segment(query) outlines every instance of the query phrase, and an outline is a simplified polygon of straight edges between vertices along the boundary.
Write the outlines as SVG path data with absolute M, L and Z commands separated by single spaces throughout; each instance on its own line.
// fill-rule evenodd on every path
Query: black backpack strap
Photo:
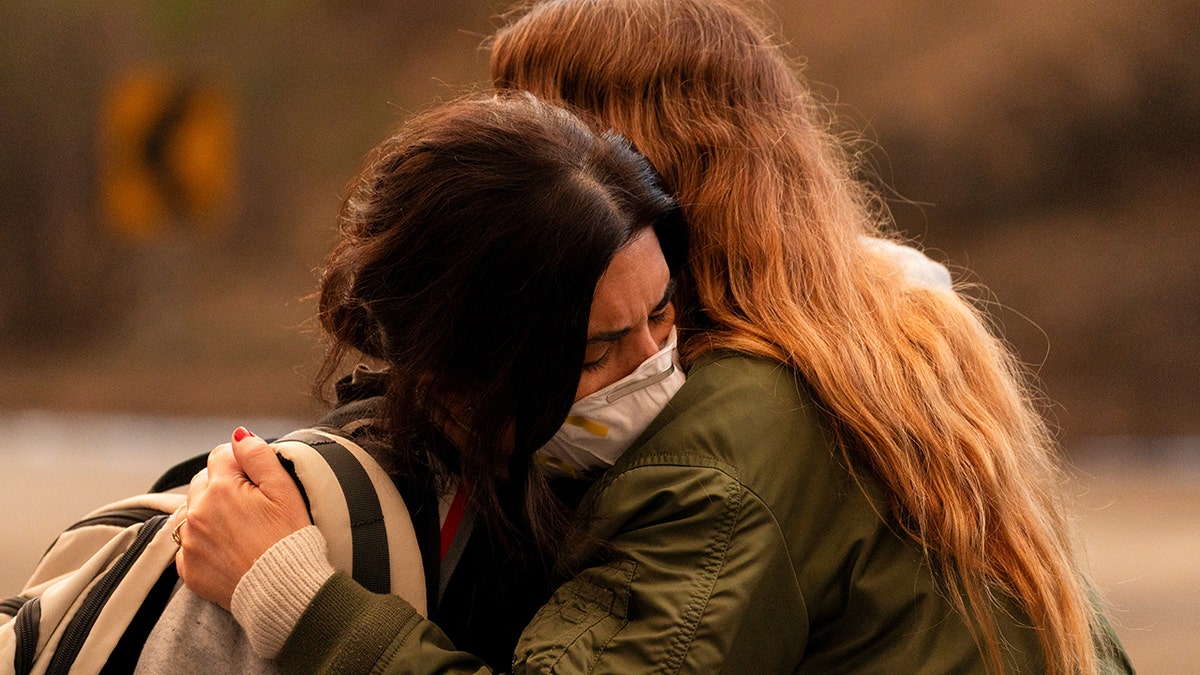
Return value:
M 180 487 L 187 486 L 195 475 L 207 467 L 207 461 L 211 451 L 183 460 L 166 470 L 155 482 L 148 491 L 152 493 L 166 492 Z M 266 439 L 268 443 L 274 441 Z
M 206 468 L 209 451 L 205 453 L 186 459 L 171 467 L 159 477 L 151 487 L 149 493 L 161 493 L 189 484 L 192 478 L 200 471 Z
M 383 595 L 390 592 L 390 558 L 383 512 L 374 485 L 359 460 L 348 450 L 337 442 L 314 432 L 302 430 L 284 436 L 280 441 L 298 441 L 309 445 L 323 457 L 337 478 L 345 497 L 350 517 L 352 549 L 352 577 L 366 589 Z
M 176 566 L 173 562 L 165 569 L 149 592 L 101 670 L 99 675 L 131 675 L 134 671 L 149 635 L 164 611 L 174 592 L 179 579 Z

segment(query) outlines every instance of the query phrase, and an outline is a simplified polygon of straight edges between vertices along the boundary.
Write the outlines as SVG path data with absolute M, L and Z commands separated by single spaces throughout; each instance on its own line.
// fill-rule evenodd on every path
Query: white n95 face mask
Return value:
M 664 348 L 644 362 L 629 375 L 575 402 L 571 408 L 565 422 L 552 439 L 535 453 L 534 460 L 551 474 L 577 478 L 600 472 L 613 465 L 616 461 L 648 427 L 685 382 L 685 376 L 678 362 L 676 347 L 677 331 L 673 327 Z

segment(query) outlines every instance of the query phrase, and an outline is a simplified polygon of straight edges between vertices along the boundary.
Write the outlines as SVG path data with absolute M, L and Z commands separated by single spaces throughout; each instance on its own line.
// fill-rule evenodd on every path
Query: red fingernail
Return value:
M 243 427 L 239 426 L 233 433 L 233 441 L 240 441 L 249 436 L 255 435 Z

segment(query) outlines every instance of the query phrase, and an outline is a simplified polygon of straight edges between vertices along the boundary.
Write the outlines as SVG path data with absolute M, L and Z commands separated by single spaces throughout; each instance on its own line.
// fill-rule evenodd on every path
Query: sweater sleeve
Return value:
M 308 526 L 279 541 L 265 552 L 244 575 L 235 588 L 231 602 L 231 611 L 237 621 L 243 628 L 255 653 L 264 659 L 274 659 L 307 606 L 334 570 L 327 559 L 327 546 L 324 538 L 316 526 Z

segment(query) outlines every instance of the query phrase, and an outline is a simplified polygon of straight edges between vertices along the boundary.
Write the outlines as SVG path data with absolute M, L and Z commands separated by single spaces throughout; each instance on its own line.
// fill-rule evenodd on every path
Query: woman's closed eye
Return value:
M 674 311 L 673 304 L 668 302 L 665 307 L 655 313 L 651 314 L 648 318 L 648 323 L 653 326 L 658 326 L 673 321 L 673 317 Z
M 598 357 L 584 363 L 583 366 L 583 370 L 587 372 L 592 372 L 600 370 L 604 368 L 612 351 L 611 347 L 605 349 L 603 353 Z
M 598 354 L 587 354 L 582 369 L 586 372 L 593 372 L 603 369 L 608 362 L 611 354 L 619 348 L 619 343 L 622 338 L 611 341 L 607 340 L 596 343 L 596 347 L 600 347 L 603 351 Z M 667 300 L 662 308 L 658 309 L 647 317 L 647 323 L 653 327 L 657 327 L 673 323 L 674 317 L 674 311 L 673 304 Z M 659 345 L 661 347 L 665 345 L 669 331 Z
M 630 332 L 629 328 L 603 337 L 590 344 L 582 368 L 583 372 L 595 372 L 603 369 L 608 363 L 612 354 L 620 349 L 621 343 Z M 668 326 L 673 324 L 675 318 L 673 300 L 676 283 L 672 278 L 668 284 L 665 292 L 659 304 L 653 308 L 647 317 L 647 324 L 658 331 L 662 331 L 664 325 Z M 663 334 L 659 347 L 664 346 L 669 335 L 669 330 Z

